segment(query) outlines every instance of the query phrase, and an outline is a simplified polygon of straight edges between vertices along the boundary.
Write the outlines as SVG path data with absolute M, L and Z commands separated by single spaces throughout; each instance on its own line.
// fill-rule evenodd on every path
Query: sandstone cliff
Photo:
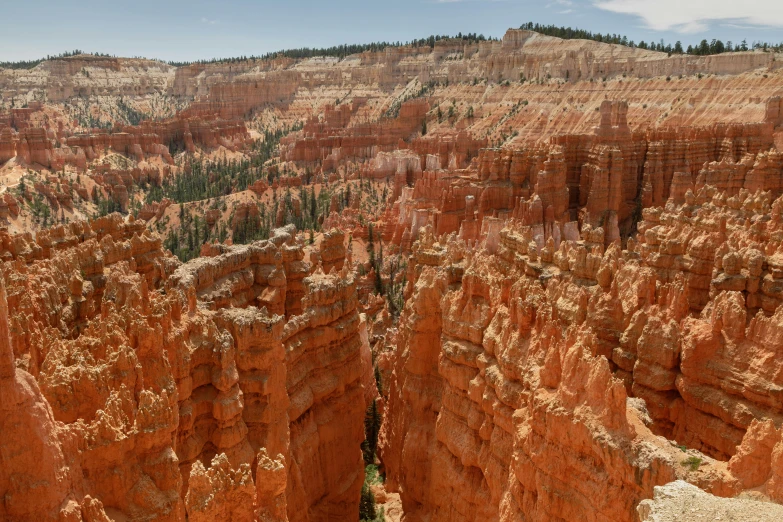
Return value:
M 346 517 L 356 512 L 362 476 L 360 443 L 363 439 L 364 401 L 362 351 L 355 287 L 348 273 L 304 277 L 309 271 L 292 228 L 278 230 L 272 239 L 245 246 L 216 248 L 206 256 L 182 265 L 161 248 L 161 241 L 144 231 L 144 222 L 123 222 L 116 214 L 89 224 L 74 224 L 32 237 L 7 237 L 3 244 L 10 261 L 4 264 L 0 306 L 4 432 L 16 434 L 3 443 L 16 445 L 0 476 L 4 499 L 2 516 L 22 520 L 100 520 L 122 517 L 132 520 L 210 520 L 221 515 L 236 520 L 324 520 L 339 512 Z M 285 298 L 288 290 L 305 302 L 301 304 Z
M 642 253 L 647 243 L 633 244 L 623 252 L 616 243 L 604 250 L 602 237 L 585 226 L 579 236 L 538 245 L 529 225 L 512 220 L 501 230 L 494 246 L 489 237 L 476 253 L 453 235 L 436 241 L 429 226 L 421 228 L 412 255 L 410 297 L 400 321 L 406 326 L 394 350 L 387 414 L 381 434 L 381 454 L 390 487 L 400 492 L 407 520 L 555 520 L 586 517 L 597 520 L 634 520 L 638 502 L 653 495 L 653 488 L 681 477 L 719 496 L 731 496 L 746 488 L 765 485 L 768 496 L 777 500 L 777 465 L 756 471 L 752 462 L 769 462 L 778 437 L 772 427 L 781 410 L 772 397 L 777 386 L 774 365 L 754 366 L 753 360 L 774 361 L 777 314 L 746 319 L 747 297 L 726 288 L 719 266 L 712 275 L 707 304 L 695 305 L 704 311 L 693 316 L 685 265 L 667 263 L 667 273 L 647 263 L 655 258 Z M 722 222 L 716 216 L 733 211 L 700 200 L 691 207 L 673 205 L 662 222 L 675 224 L 690 207 L 706 222 Z M 763 196 L 743 196 L 733 212 L 763 211 Z M 711 241 L 727 249 L 733 233 L 752 249 L 746 229 L 740 226 Z M 715 188 L 703 188 L 697 197 L 721 199 Z M 689 239 L 698 244 L 698 225 L 691 227 Z M 733 277 L 749 278 L 739 267 Z M 774 230 L 776 220 L 763 227 Z

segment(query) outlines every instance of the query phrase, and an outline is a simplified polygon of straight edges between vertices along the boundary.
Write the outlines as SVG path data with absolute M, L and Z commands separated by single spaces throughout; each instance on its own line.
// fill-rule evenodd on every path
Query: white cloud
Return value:
M 200 22 L 211 25 L 214 25 L 219 22 L 218 21 L 217 19 L 209 19 L 205 17 L 202 17 Z
M 783 27 L 783 1 L 778 0 L 613 0 L 593 0 L 593 5 L 598 8 L 617 13 L 640 16 L 648 28 L 660 31 L 671 30 L 683 33 L 703 32 L 707 30 L 710 22 L 736 22 L 758 26 Z
M 731 23 L 724 23 L 720 24 L 723 27 L 727 27 L 737 29 L 749 30 L 754 29 L 754 26 L 737 24 Z

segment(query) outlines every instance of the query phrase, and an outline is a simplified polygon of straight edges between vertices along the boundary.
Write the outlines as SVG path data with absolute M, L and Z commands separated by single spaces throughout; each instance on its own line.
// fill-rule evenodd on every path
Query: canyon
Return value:
M 273 57 L 176 66 L 153 60 L 79 55 L 46 60 L 28 69 L 0 69 L 0 520 L 132 521 L 165 520 L 301 521 L 386 520 L 413 522 L 698 520 L 697 516 L 780 518 L 783 506 L 783 54 L 762 50 L 705 56 L 674 54 L 511 29 L 499 40 L 444 39 L 427 46 L 392 46 L 342 57 Z

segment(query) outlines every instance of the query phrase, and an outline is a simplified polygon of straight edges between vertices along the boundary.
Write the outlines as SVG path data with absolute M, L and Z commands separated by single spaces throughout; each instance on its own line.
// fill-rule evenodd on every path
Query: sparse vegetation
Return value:
M 32 60 L 8 61 L 0 62 L 0 68 L 15 69 L 32 69 L 44 61 L 67 58 L 83 54 L 87 54 L 99 57 L 109 57 L 109 54 L 95 53 L 87 53 L 78 49 L 72 51 L 68 51 L 55 55 L 48 55 L 44 58 Z
M 271 171 L 264 171 L 264 164 L 276 154 L 279 140 L 294 129 L 280 129 L 275 131 L 266 131 L 263 140 L 258 140 L 254 145 L 252 159 L 239 161 L 221 159 L 205 161 L 197 158 L 189 158 L 183 165 L 184 169 L 182 173 L 167 179 L 161 187 L 151 187 L 147 195 L 147 202 L 159 201 L 166 197 L 178 203 L 183 203 L 214 198 L 245 190 L 258 179 L 265 177 L 270 183 L 280 176 L 280 172 L 276 174 Z
M 382 51 L 388 47 L 401 47 L 434 48 L 436 42 L 443 40 L 461 40 L 466 43 L 475 43 L 490 40 L 497 40 L 497 38 L 488 38 L 481 34 L 470 33 L 464 34 L 460 32 L 456 36 L 440 35 L 432 35 L 428 37 L 405 42 L 374 42 L 366 44 L 345 44 L 324 48 L 300 48 L 283 50 L 269 53 L 259 56 L 243 56 L 227 58 L 216 58 L 194 62 L 185 62 L 169 61 L 168 64 L 175 66 L 189 65 L 193 63 L 236 63 L 248 61 L 259 61 L 284 57 L 298 59 L 316 57 L 332 57 L 342 59 L 351 55 L 366 52 L 375 52 Z
M 689 456 L 681 462 L 682 466 L 689 468 L 689 470 L 693 472 L 697 471 L 702 463 L 702 459 L 698 457 L 694 456 Z
M 758 50 L 779 52 L 783 50 L 783 42 L 774 45 L 766 42 L 754 42 L 749 45 L 745 39 L 737 45 L 730 41 L 724 44 L 721 40 L 713 39 L 709 42 L 705 39 L 695 46 L 690 45 L 684 50 L 681 42 L 677 41 L 674 45 L 665 43 L 662 39 L 658 43 L 653 42 L 647 43 L 643 41 L 636 43 L 623 35 L 595 33 L 581 29 L 552 25 L 546 25 L 529 22 L 520 26 L 520 29 L 532 30 L 539 33 L 564 39 L 582 39 L 625 46 L 633 48 L 647 49 L 672 54 L 713 55 L 728 52 L 738 52 Z
M 421 85 L 419 89 L 413 92 L 407 94 L 393 102 L 387 110 L 384 115 L 387 118 L 396 118 L 399 114 L 400 109 L 402 104 L 409 100 L 429 95 L 434 88 L 435 82 L 430 82 L 430 83 Z

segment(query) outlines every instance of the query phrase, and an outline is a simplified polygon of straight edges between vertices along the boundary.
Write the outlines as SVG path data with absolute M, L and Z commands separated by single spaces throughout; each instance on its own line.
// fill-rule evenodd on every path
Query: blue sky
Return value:
M 783 0 L 448 0 L 344 1 L 288 0 L 284 2 L 233 0 L 218 2 L 199 0 L 73 1 L 59 0 L 29 0 L 25 2 L 2 0 L 0 23 L 0 61 L 30 59 L 74 49 L 125 56 L 142 56 L 173 60 L 187 60 L 257 54 L 292 47 L 319 47 L 347 43 L 365 43 L 373 41 L 404 41 L 433 34 L 480 33 L 489 36 L 502 36 L 506 29 L 530 21 L 576 27 L 596 31 L 623 34 L 636 41 L 681 40 L 685 46 L 707 37 L 738 42 L 743 39 L 776 42 L 783 42 Z

